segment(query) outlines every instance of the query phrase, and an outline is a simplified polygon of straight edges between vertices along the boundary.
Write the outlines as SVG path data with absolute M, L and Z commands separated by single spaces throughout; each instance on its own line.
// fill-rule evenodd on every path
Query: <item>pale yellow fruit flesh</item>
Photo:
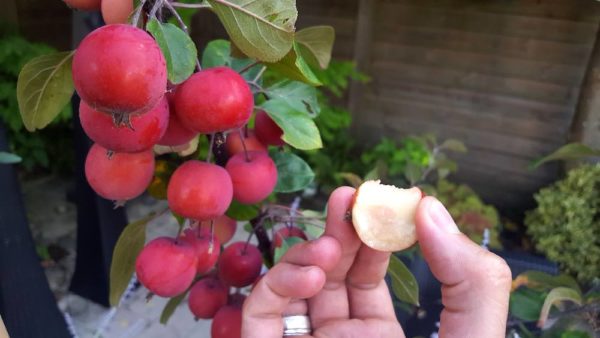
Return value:
M 357 191 L 352 209 L 352 221 L 359 238 L 368 246 L 376 250 L 389 252 L 403 250 L 414 244 L 417 240 L 415 224 L 415 216 L 417 208 L 422 196 L 420 189 L 415 187 L 408 189 L 403 189 L 388 185 L 383 185 L 378 181 L 365 181 Z

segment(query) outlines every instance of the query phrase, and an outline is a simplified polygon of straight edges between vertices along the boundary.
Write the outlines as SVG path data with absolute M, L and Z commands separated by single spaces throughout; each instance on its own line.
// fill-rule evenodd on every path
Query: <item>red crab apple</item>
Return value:
M 231 157 L 226 164 L 226 169 L 231 177 L 233 184 L 233 198 L 237 201 L 243 204 L 253 204 L 262 201 L 272 193 L 277 182 L 277 168 L 273 160 L 269 157 L 268 153 L 260 151 L 251 151 L 246 154 L 242 152 Z
M 133 0 L 101 0 L 101 13 L 105 24 L 126 24 L 130 15 L 133 11 Z
M 225 215 L 223 215 L 215 219 L 213 224 L 214 228 L 214 234 L 221 244 L 224 244 L 230 241 L 233 237 L 236 231 L 237 227 L 237 221 Z M 211 230 L 210 226 L 210 222 L 203 222 L 200 228 L 200 232 L 206 236 L 210 234 Z
M 255 130 L 256 136 L 260 142 L 267 145 L 280 146 L 284 145 L 285 143 L 282 139 L 283 131 L 272 119 L 265 111 L 259 110 L 256 115 L 255 120 Z
M 190 310 L 196 318 L 208 319 L 213 318 L 219 309 L 226 305 L 228 298 L 228 288 L 220 281 L 216 278 L 212 277 L 206 277 L 195 283 L 191 288 L 188 303 Z
M 241 338 L 242 313 L 242 308 L 238 305 L 226 305 L 217 311 L 211 325 L 211 338 Z
M 164 95 L 168 101 L 170 111 L 169 118 L 168 127 L 163 137 L 158 143 L 160 145 L 169 146 L 173 147 L 183 145 L 189 142 L 199 134 L 184 126 L 178 116 L 174 107 L 174 99 L 176 88 L 176 86 Z
M 131 25 L 116 24 L 101 27 L 95 30 L 85 37 L 74 54 L 72 65 L 73 81 L 78 94 L 93 109 L 121 116 L 130 114 L 143 113 L 154 107 L 163 96 L 166 88 L 167 73 L 165 60 L 159 46 L 148 33 Z
M 173 174 L 170 179 L 167 190 L 167 198 L 169 206 L 174 212 L 186 218 L 201 221 L 211 220 L 223 215 L 228 208 L 232 200 L 233 192 L 232 180 L 226 170 L 219 166 L 212 164 L 195 160 L 189 160 L 178 167 Z
M 132 199 L 142 194 L 151 182 L 153 176 L 155 164 L 154 155 L 151 150 L 137 153 L 114 153 L 109 155 L 107 149 L 95 143 L 88 152 L 85 164 L 85 174 L 88 182 L 94 191 L 99 195 L 109 200 L 124 201 Z
M 220 243 L 216 236 L 212 238 L 211 234 L 207 234 L 200 232 L 196 229 L 186 229 L 182 238 L 182 240 L 187 242 L 195 248 L 198 260 L 197 269 L 197 274 L 203 274 L 205 273 L 215 266 L 220 254 Z
M 218 265 L 218 273 L 219 277 L 225 284 L 237 287 L 243 287 L 252 284 L 260 274 L 262 266 L 262 262 L 261 253 L 255 245 L 242 242 L 236 242 L 231 244 L 223 250 Z
M 238 153 L 244 152 L 244 146 L 242 143 L 240 134 L 239 130 L 233 130 L 227 134 L 225 146 L 227 153 L 232 156 Z M 247 151 L 267 151 L 267 147 L 260 142 L 256 137 L 253 130 L 249 130 L 247 137 L 243 131 L 244 137 L 244 143 Z
M 356 192 L 352 209 L 352 222 L 359 237 L 367 246 L 380 251 L 398 251 L 408 248 L 416 242 L 416 229 L 414 220 L 417 208 L 422 196 L 421 190 L 416 187 L 408 189 L 402 189 L 389 185 L 383 185 L 378 181 L 365 181 Z
M 252 92 L 243 77 L 229 67 L 215 67 L 198 72 L 189 77 L 186 81 L 179 85 L 175 93 L 175 108 L 180 119 L 185 126 L 200 133 L 210 133 L 221 132 L 240 127 L 247 123 L 253 110 L 254 102 Z
M 63 0 L 69 7 L 81 10 L 90 11 L 96 10 L 100 9 L 101 4 L 101 0 Z
M 93 109 L 85 102 L 81 100 L 79 112 L 81 124 L 88 137 L 98 144 L 107 149 L 117 152 L 138 152 L 151 149 L 165 133 L 169 118 L 169 111 L 167 101 L 163 97 L 158 104 L 145 114 L 137 115 L 131 115 L 129 121 L 130 127 L 122 125 L 118 126 L 114 124 L 112 116 Z
M 307 240 L 307 236 L 300 228 L 293 226 L 284 226 L 276 231 L 273 236 L 273 240 L 272 244 L 274 249 L 281 246 L 284 239 L 292 237 L 297 237 L 302 239 Z
M 184 241 L 176 241 L 175 239 L 166 237 L 160 237 L 151 241 L 145 246 L 137 257 L 135 266 L 137 276 L 140 282 L 153 293 L 162 297 L 172 297 L 180 294 L 186 290 L 191 284 L 196 274 L 197 257 L 195 249 L 188 243 Z

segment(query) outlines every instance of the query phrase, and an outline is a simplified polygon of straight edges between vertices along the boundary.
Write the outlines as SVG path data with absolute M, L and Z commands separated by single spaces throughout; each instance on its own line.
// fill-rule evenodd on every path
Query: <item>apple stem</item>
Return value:
M 260 63 L 259 61 L 254 61 L 256 62 L 251 63 L 243 68 L 237 73 L 242 74 Z
M 156 18 L 156 14 L 158 11 L 163 5 L 164 0 L 155 0 L 154 4 L 148 16 L 150 18 Z
M 211 255 L 213 251 L 214 247 L 214 220 L 211 220 L 210 223 L 210 232 L 209 247 L 208 251 L 209 255 Z
M 135 27 L 137 27 L 139 22 L 140 17 L 147 0 L 141 0 L 140 3 L 140 4 L 137 9 L 136 9 L 131 21 L 131 24 Z
M 190 36 L 189 31 L 187 26 L 171 2 L 167 0 L 167 1 L 164 2 L 164 6 L 167 7 L 167 8 L 176 19 L 177 20 L 179 25 L 184 32 L 188 35 Z M 196 68 L 198 72 L 202 69 L 201 66 L 199 59 L 196 56 Z
M 209 163 L 211 162 L 212 152 L 214 145 L 215 137 L 215 133 L 214 133 L 210 135 L 209 146 L 206 159 L 206 162 Z
M 240 127 L 239 131 L 240 135 L 240 138 L 244 152 L 246 162 L 250 162 L 250 157 L 249 157 L 245 142 L 244 137 L 244 135 L 242 130 Z
M 268 213 L 263 211 L 256 217 L 249 221 L 252 228 L 252 233 L 256 234 L 258 242 L 258 248 L 261 252 L 263 254 L 264 260 L 267 266 L 272 266 L 273 262 L 273 258 L 271 250 L 271 241 L 263 225 L 264 219 L 270 216 Z
M 248 237 L 245 243 L 244 250 L 243 248 L 242 254 L 245 255 L 251 239 L 254 234 L 254 231 L 253 231 L 251 232 L 250 232 Z
M 247 123 L 244 127 L 244 134 L 245 138 L 248 138 L 249 134 L 249 128 Z

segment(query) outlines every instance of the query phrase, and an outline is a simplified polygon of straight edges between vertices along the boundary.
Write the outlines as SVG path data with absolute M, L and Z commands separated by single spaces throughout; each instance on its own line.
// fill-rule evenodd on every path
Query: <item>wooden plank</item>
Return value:
M 439 139 L 454 138 L 461 140 L 469 147 L 476 145 L 480 148 L 529 160 L 533 157 L 537 157 L 549 153 L 555 149 L 557 145 L 512 136 L 474 129 L 470 129 L 446 124 L 445 121 L 435 122 L 427 120 L 420 120 L 417 115 L 411 116 L 400 116 L 384 115 L 384 135 L 389 136 L 398 133 L 402 135 L 419 134 L 431 132 L 438 136 Z
M 542 120 L 554 124 L 565 124 L 570 120 L 573 113 L 573 106 L 559 105 L 484 92 L 478 92 L 444 86 L 422 84 L 410 82 L 398 83 L 393 86 L 378 85 L 375 80 L 369 88 L 369 94 L 378 97 L 411 97 L 415 100 L 423 101 L 442 106 L 450 105 L 456 107 L 484 113 L 526 119 Z
M 391 29 L 396 30 L 401 27 L 424 27 L 436 29 L 447 29 L 513 37 L 529 38 L 568 43 L 587 44 L 594 39 L 595 34 L 596 22 L 568 21 L 545 17 L 534 17 L 470 11 L 451 7 L 436 7 L 430 6 L 424 7 L 417 4 L 409 4 L 394 2 L 382 2 L 377 11 L 378 26 L 382 29 Z
M 441 68 L 480 73 L 486 75 L 507 77 L 517 79 L 531 80 L 567 86 L 580 86 L 585 69 L 584 64 L 574 65 L 566 65 L 536 60 L 528 60 L 497 55 L 454 50 L 441 49 L 434 47 L 410 46 L 403 46 L 380 42 L 373 44 L 374 52 L 373 58 L 375 62 L 385 65 L 395 62 L 414 64 L 435 68 Z
M 359 5 L 357 15 L 357 27 L 354 48 L 354 62 L 358 70 L 369 75 L 370 67 L 371 45 L 372 41 L 373 19 L 374 12 L 378 2 L 377 0 L 359 0 Z M 354 118 L 359 113 L 358 108 L 364 92 L 364 84 L 358 81 L 353 80 L 350 84 L 349 90 L 348 109 Z
M 356 14 L 358 10 L 359 1 L 335 0 L 329 0 L 325 1 L 321 0 L 302 0 L 297 2 L 297 6 L 300 18 L 304 15 L 313 15 L 327 18 L 338 17 L 356 18 Z
M 582 0 L 560 0 L 556 1 L 550 0 L 506 0 L 502 1 L 456 0 L 385 0 L 388 2 L 395 2 L 403 4 L 433 8 L 452 8 L 457 10 L 512 15 L 535 17 L 551 18 L 559 20 L 565 20 L 591 22 L 596 22 L 600 13 L 600 4 L 594 1 Z
M 387 65 L 372 64 L 370 74 L 377 86 L 394 86 L 400 83 L 413 83 L 444 86 L 450 88 L 456 88 L 465 89 L 477 92 L 488 93 L 511 96 L 524 99 L 539 101 L 562 105 L 573 105 L 577 99 L 578 93 L 577 88 L 547 83 L 496 76 L 491 76 L 472 72 L 447 69 L 443 67 L 434 68 L 405 63 L 397 62 L 392 65 Z
M 370 111 L 376 110 L 390 116 L 404 116 L 425 121 L 436 121 L 445 125 L 489 131 L 510 136 L 520 137 L 543 142 L 547 141 L 558 145 L 567 138 L 567 131 L 564 125 L 552 121 L 504 116 L 497 113 L 488 113 L 481 111 L 475 111 L 449 105 L 440 105 L 414 99 L 414 97 L 405 97 L 400 93 L 394 96 L 389 95 L 375 96 L 370 95 L 365 98 L 365 102 L 362 107 L 370 107 Z
M 560 42 L 548 41 L 516 37 L 510 37 L 447 29 L 435 29 L 420 27 L 401 27 L 393 30 L 376 27 L 374 33 L 374 41 L 383 42 L 404 46 L 424 47 L 462 51 L 477 53 L 491 54 L 528 60 L 537 60 L 543 62 L 549 62 L 568 65 L 579 65 L 586 60 L 590 52 L 590 44 L 568 44 Z

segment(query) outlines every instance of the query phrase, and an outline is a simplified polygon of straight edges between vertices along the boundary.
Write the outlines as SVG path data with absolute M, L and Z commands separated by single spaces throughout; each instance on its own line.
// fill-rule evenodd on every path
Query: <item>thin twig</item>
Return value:
M 163 4 L 166 1 L 162 0 L 156 0 L 149 14 L 149 18 L 156 18 L 156 14 L 159 8 L 161 8 Z
M 260 63 L 259 61 L 255 61 L 246 66 L 239 71 L 237 72 L 240 74 L 242 74 L 252 68 Z M 253 80 L 256 81 L 256 80 L 257 79 Z
M 213 151 L 212 151 L 213 149 L 215 137 L 215 133 L 214 133 L 210 135 L 210 139 L 208 153 L 207 152 L 206 162 L 209 163 L 211 162 L 212 155 Z
M 132 25 L 136 26 L 137 28 L 139 21 L 140 17 L 146 2 L 148 1 L 146 0 L 141 0 L 139 5 L 134 14 L 131 21 Z
M 185 8 L 200 9 L 206 9 L 211 8 L 211 6 L 207 4 L 190 4 L 186 3 L 172 2 L 172 5 L 175 7 Z
M 264 65 L 261 69 L 252 81 L 252 82 L 257 83 L 258 79 L 260 79 L 260 78 L 266 70 L 268 68 L 265 66 Z

